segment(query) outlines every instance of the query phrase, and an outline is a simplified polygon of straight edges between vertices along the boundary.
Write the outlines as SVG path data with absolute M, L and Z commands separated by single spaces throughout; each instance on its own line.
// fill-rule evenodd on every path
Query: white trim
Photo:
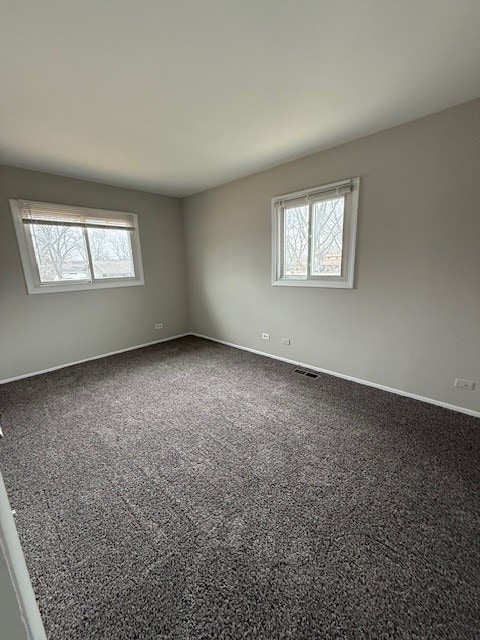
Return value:
M 31 583 L 8 498 L 1 472 L 0 473 L 0 545 L 3 549 L 11 580 L 15 590 L 27 636 L 29 640 L 47 640 L 45 631 Z
M 272 282 L 272 286 L 289 287 L 307 287 L 338 288 L 353 289 L 353 281 L 352 283 L 340 280 L 333 280 L 329 281 L 325 280 L 305 279 L 306 280 L 284 278 Z
M 188 336 L 194 336 L 235 348 L 285 362 L 293 365 L 300 366 L 316 371 L 368 386 L 380 389 L 388 392 L 407 397 L 476 417 L 480 417 L 480 411 L 473 410 L 409 392 L 337 372 L 294 360 L 275 355 L 265 352 L 205 335 L 194 332 L 188 332 L 146 343 L 129 347 L 52 367 L 46 369 L 24 374 L 11 378 L 0 380 L 0 385 L 22 379 L 72 366 L 86 362 L 118 354 L 173 340 Z
M 133 278 L 128 280 L 118 279 L 119 280 L 99 281 L 95 281 L 94 283 L 86 281 L 85 284 L 61 284 L 53 283 L 43 284 L 33 288 L 27 283 L 28 293 L 31 294 L 38 294 L 57 293 L 77 291 L 102 289 L 123 287 L 140 286 L 144 286 L 145 282 Z
M 50 372 L 71 366 L 98 359 L 126 352 L 169 341 L 188 336 L 189 335 L 194 335 L 187 332 L 162 339 L 117 350 L 93 356 L 79 360 L 66 363 L 45 369 L 24 374 L 6 379 L 0 380 L 0 384 L 4 384 L 18 380 Z
M 366 380 L 319 367 L 309 364 L 286 358 L 251 348 L 193 332 L 189 334 L 191 335 L 238 349 L 246 351 L 273 359 L 278 360 L 294 365 L 303 367 L 340 378 L 358 383 L 363 385 L 372 387 L 402 396 L 410 398 L 475 417 L 480 417 L 480 411 L 473 410 L 409 392 Z

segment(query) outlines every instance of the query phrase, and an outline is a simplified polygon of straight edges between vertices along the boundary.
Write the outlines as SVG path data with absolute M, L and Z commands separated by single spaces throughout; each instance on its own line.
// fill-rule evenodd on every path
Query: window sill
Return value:
M 30 294 L 39 294 L 54 293 L 69 292 L 87 290 L 114 288 L 122 287 L 141 286 L 145 284 L 143 279 L 141 280 L 123 280 L 115 282 L 91 282 L 83 284 L 47 284 L 32 286 L 27 284 L 28 292 Z
M 328 288 L 334 288 L 353 289 L 354 287 L 353 282 L 338 280 L 334 281 L 318 280 L 308 280 L 280 279 L 272 282 L 272 286 L 289 287 L 305 287 Z

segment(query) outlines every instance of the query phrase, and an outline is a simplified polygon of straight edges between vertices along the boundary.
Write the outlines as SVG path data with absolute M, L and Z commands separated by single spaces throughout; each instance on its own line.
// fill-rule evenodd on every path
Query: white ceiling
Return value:
M 321 149 L 384 129 L 480 96 L 480 0 L 0 0 L 0 162 L 172 195 L 187 195 Z

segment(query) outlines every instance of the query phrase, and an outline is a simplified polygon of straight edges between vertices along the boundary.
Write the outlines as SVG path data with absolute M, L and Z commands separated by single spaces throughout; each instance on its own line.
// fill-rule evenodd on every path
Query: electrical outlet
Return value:
M 285 345 L 290 345 L 291 343 L 290 339 L 288 338 L 282 338 L 282 344 Z
M 155 329 L 158 330 L 163 328 L 163 323 L 159 323 L 155 324 Z
M 262 339 L 266 340 L 270 340 L 270 335 L 269 333 L 265 333 L 263 331 L 261 335 Z
M 458 377 L 455 381 L 454 386 L 465 390 L 474 390 L 475 386 L 475 382 L 468 380 L 462 379 L 458 379 Z

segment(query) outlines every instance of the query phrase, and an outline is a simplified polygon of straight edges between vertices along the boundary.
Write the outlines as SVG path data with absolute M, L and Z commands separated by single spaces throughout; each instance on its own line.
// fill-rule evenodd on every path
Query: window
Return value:
M 137 285 L 144 284 L 139 240 L 137 215 L 130 213 L 100 210 L 21 200 L 10 200 L 28 293 L 41 293 Z
M 358 204 L 359 178 L 355 178 L 272 198 L 273 232 L 273 285 L 353 288 L 357 213 Z

